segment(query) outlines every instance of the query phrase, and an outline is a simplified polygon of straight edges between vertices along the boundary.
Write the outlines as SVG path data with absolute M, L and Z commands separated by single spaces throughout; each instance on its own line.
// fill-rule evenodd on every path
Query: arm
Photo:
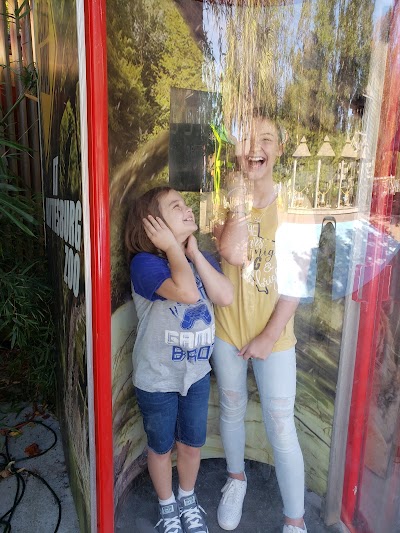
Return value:
M 247 263 L 248 229 L 247 225 L 250 215 L 248 208 L 246 210 L 246 198 L 249 194 L 243 178 L 238 179 L 236 174 L 236 178 L 228 184 L 228 191 L 226 197 L 229 203 L 230 208 L 224 223 L 217 225 L 214 229 L 214 235 L 217 241 L 217 247 L 220 254 L 229 264 L 236 266 L 241 266 Z
M 233 300 L 233 293 L 234 289 L 232 284 L 228 278 L 214 268 L 204 256 L 198 248 L 196 239 L 192 234 L 188 240 L 186 248 L 186 255 L 193 263 L 203 283 L 208 296 L 213 303 L 217 305 L 224 306 L 230 305 Z
M 275 308 L 267 324 L 262 332 L 249 343 L 242 348 L 238 354 L 240 356 L 247 360 L 251 357 L 253 358 L 266 359 L 270 354 L 276 341 L 278 340 L 283 330 L 295 312 L 299 302 L 299 298 L 292 298 L 284 296 L 280 296 Z
M 156 219 L 149 215 L 147 219 L 143 219 L 144 227 L 147 235 L 156 247 L 165 252 L 168 260 L 171 273 L 171 278 L 166 279 L 155 292 L 164 298 L 178 302 L 188 304 L 192 304 L 197 302 L 200 296 L 192 270 L 188 262 L 184 252 L 171 231 L 159 217 Z
M 216 237 L 218 253 L 231 265 L 240 266 L 247 262 L 248 229 L 247 226 L 247 222 L 250 216 L 245 214 L 244 207 L 238 206 L 234 211 L 229 212 L 227 218 L 224 223 L 217 226 L 214 230 L 214 236 Z

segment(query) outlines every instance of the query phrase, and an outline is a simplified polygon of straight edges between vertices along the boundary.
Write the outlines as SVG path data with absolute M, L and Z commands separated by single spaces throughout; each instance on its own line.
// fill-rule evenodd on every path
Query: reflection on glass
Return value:
M 113 240 L 113 308 L 121 308 L 129 292 L 118 236 L 129 199 L 154 186 L 176 179 L 180 171 L 179 187 L 194 207 L 200 228 L 199 241 L 203 249 L 214 249 L 213 230 L 230 209 L 250 213 L 255 196 L 237 156 L 252 128 L 253 110 L 262 105 L 278 124 L 284 149 L 274 165 L 273 180 L 291 244 L 300 260 L 305 249 L 312 249 L 306 283 L 309 291 L 297 311 L 295 325 L 298 372 L 296 411 L 301 445 L 305 457 L 307 486 L 324 497 L 341 462 L 329 466 L 332 445 L 339 449 L 339 443 L 331 441 L 337 389 L 351 388 L 352 370 L 357 349 L 359 327 L 365 322 L 364 309 L 377 277 L 387 298 L 377 310 L 372 329 L 376 328 L 376 357 L 371 409 L 362 412 L 362 421 L 367 427 L 365 482 L 359 486 L 356 500 L 372 531 L 380 531 L 366 510 L 382 505 L 390 487 L 397 486 L 395 448 L 399 423 L 391 413 L 398 412 L 398 331 L 393 302 L 397 301 L 399 233 L 398 214 L 399 174 L 377 171 L 389 152 L 399 149 L 395 142 L 381 146 L 390 124 L 380 123 L 388 96 L 387 83 L 396 67 L 389 48 L 397 29 L 398 4 L 390 0 L 315 0 L 226 2 L 214 0 L 157 3 L 149 0 L 133 3 L 124 11 L 116 0 L 107 1 L 109 28 L 118 28 L 122 39 L 110 41 L 110 149 Z M 246 454 L 258 460 L 271 461 L 270 447 L 260 436 L 260 420 L 250 421 Z M 254 383 L 250 381 L 250 402 L 257 412 L 259 400 Z M 217 427 L 209 438 L 214 450 L 218 448 Z M 175 145 L 171 138 L 185 122 L 187 130 L 180 129 Z M 339 519 L 328 503 L 326 515 Z M 393 95 L 391 115 L 398 113 Z M 375 455 L 386 450 L 383 462 Z M 381 205 L 390 206 L 383 217 Z M 175 88 L 182 94 L 174 101 Z M 382 178 L 382 185 L 377 188 L 377 177 Z
M 209 54 L 203 69 L 208 90 L 222 94 L 223 117 L 228 131 L 239 139 L 252 127 L 251 110 L 260 105 L 266 106 L 288 133 L 285 149 L 274 169 L 274 179 L 279 187 L 282 204 L 287 206 L 287 223 L 298 229 L 298 238 L 306 240 L 308 231 L 320 242 L 310 265 L 309 280 L 315 288 L 313 301 L 305 301 L 297 313 L 296 328 L 299 374 L 297 406 L 299 421 L 313 432 L 303 431 L 304 453 L 310 466 L 318 457 L 318 473 L 306 465 L 308 486 L 321 493 L 326 491 L 328 459 L 340 355 L 350 374 L 356 351 L 342 334 L 357 335 L 358 320 L 362 320 L 362 306 L 349 303 L 354 283 L 358 283 L 358 302 L 367 301 L 370 283 L 378 276 L 387 284 L 386 269 L 397 256 L 399 241 L 391 232 L 387 235 L 378 210 L 370 217 L 371 202 L 383 202 L 381 195 L 373 189 L 381 111 L 390 32 L 395 32 L 393 3 L 349 1 L 316 1 L 294 2 L 284 7 L 281 2 L 265 3 L 256 1 L 240 5 L 224 5 L 212 1 L 204 3 L 203 18 Z M 368 499 L 367 482 L 359 487 L 358 506 Z M 388 447 L 392 445 L 398 422 L 393 421 L 392 432 L 387 433 Z M 379 439 L 368 438 L 367 456 L 375 446 L 379 449 Z M 396 351 L 394 340 L 389 337 L 390 350 Z M 368 410 L 363 414 L 363 425 L 368 421 Z M 372 531 L 378 531 L 369 514 Z M 376 497 L 377 507 L 383 500 Z M 394 199 L 393 191 L 386 197 Z M 376 320 L 381 320 L 378 308 Z

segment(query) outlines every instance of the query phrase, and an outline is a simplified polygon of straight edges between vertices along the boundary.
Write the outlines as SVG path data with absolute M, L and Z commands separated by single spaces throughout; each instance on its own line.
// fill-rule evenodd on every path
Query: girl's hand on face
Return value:
M 168 252 L 166 251 L 173 246 L 179 246 L 177 240 L 172 232 L 160 217 L 155 218 L 151 215 L 147 215 L 149 216 L 143 220 L 144 229 L 147 235 L 151 242 L 159 249 L 164 252 Z
M 190 235 L 187 241 L 185 249 L 185 253 L 189 260 L 193 262 L 195 261 L 195 257 L 199 252 L 197 241 L 194 235 Z

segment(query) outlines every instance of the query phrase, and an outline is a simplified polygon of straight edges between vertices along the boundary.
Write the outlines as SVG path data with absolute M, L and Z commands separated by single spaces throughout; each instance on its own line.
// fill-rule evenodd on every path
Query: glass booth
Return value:
M 400 188 L 400 3 L 396 0 L 250 0 L 246 2 L 214 0 L 173 0 L 107 1 L 77 0 L 73 8 L 57 0 L 37 0 L 33 6 L 42 126 L 42 153 L 47 234 L 60 306 L 60 381 L 63 390 L 60 404 L 70 469 L 84 530 L 113 531 L 113 515 L 137 475 L 146 467 L 146 440 L 132 384 L 132 351 L 137 323 L 123 244 L 124 226 L 130 201 L 150 188 L 167 183 L 182 193 L 196 215 L 200 248 L 215 252 L 214 228 L 232 202 L 226 193 L 227 184 L 237 170 L 237 145 L 245 136 L 254 108 L 264 107 L 279 126 L 283 150 L 273 169 L 275 189 L 285 211 L 285 219 L 298 259 L 308 249 L 306 287 L 294 319 L 297 359 L 296 423 L 305 460 L 306 486 L 324 499 L 324 520 L 328 525 L 342 521 L 350 531 L 380 533 L 399 530 L 400 371 L 398 302 L 399 298 Z M 249 371 L 246 458 L 273 464 L 271 449 L 264 433 L 260 403 L 253 375 Z M 213 376 L 204 458 L 224 457 L 218 426 L 218 394 Z M 82 230 L 82 241 L 70 238 L 71 225 L 61 211 Z M 261 275 L 258 290 L 265 290 L 267 281 Z M 252 202 L 250 188 L 244 201 Z

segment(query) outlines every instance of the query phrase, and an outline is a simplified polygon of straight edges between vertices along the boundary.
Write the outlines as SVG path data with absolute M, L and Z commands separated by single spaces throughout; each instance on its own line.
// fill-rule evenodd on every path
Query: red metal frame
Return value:
M 106 0 L 85 0 L 85 32 L 86 50 L 88 146 L 89 189 L 91 247 L 93 356 L 95 421 L 97 508 L 97 532 L 110 533 L 114 532 L 113 471 L 112 408 L 111 377 L 111 314 L 109 202 L 108 151 L 108 108 L 106 30 Z
M 371 208 L 371 221 L 381 236 L 370 233 L 368 243 L 368 256 L 372 256 L 372 260 L 366 267 L 372 269 L 372 280 L 364 287 L 362 298 L 358 300 L 358 287 L 352 298 L 361 302 L 360 317 L 352 399 L 350 414 L 342 505 L 342 519 L 351 532 L 358 531 L 356 523 L 358 505 L 362 480 L 369 408 L 369 399 L 372 385 L 376 353 L 376 322 L 379 317 L 382 302 L 386 299 L 388 276 L 387 271 L 378 272 L 379 260 L 384 253 L 381 239 L 385 232 L 387 222 L 391 212 L 391 198 L 386 189 L 387 183 L 381 179 L 395 174 L 397 160 L 395 143 L 399 135 L 397 120 L 399 110 L 400 86 L 400 1 L 396 0 L 390 26 L 390 36 L 381 115 L 375 172 L 375 178 Z M 362 532 L 366 532 L 364 523 Z

